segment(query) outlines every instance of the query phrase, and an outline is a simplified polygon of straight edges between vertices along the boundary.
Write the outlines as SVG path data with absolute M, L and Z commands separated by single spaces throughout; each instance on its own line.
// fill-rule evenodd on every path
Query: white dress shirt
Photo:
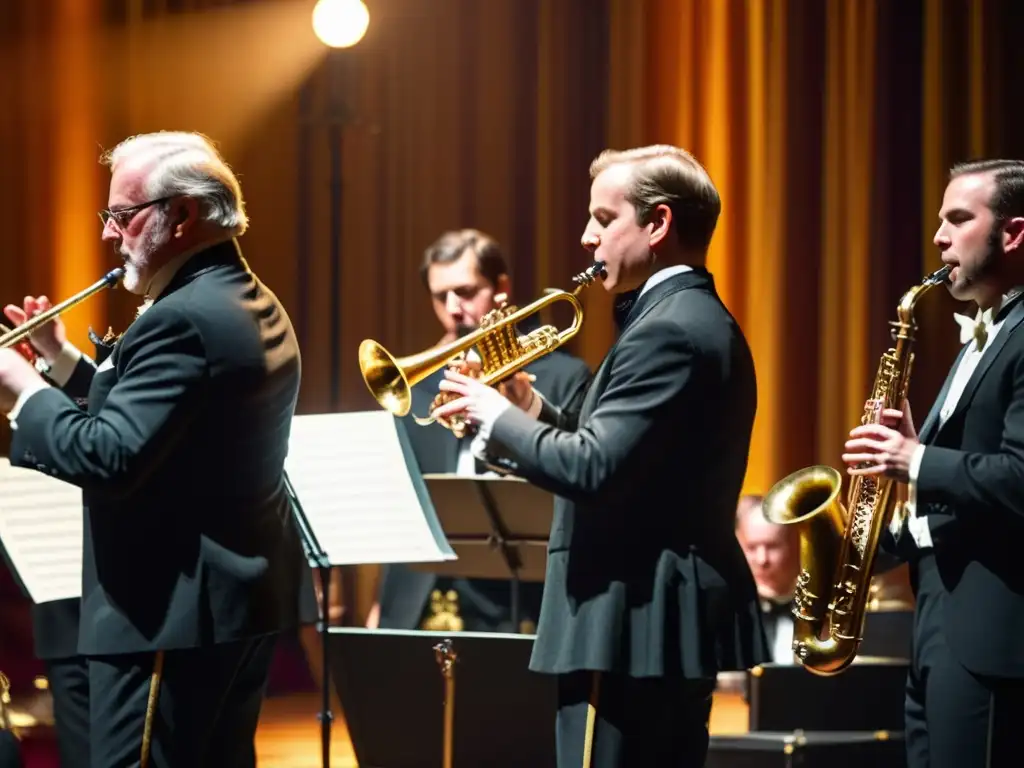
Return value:
M 992 322 L 992 318 L 999 313 L 1000 308 L 1020 294 L 1017 289 L 1003 296 L 999 304 L 983 313 L 979 311 L 977 320 L 985 323 L 987 334 L 983 344 L 973 337 L 969 337 L 966 343 L 971 345 L 964 354 L 955 372 L 945 399 L 939 413 L 939 427 L 943 426 L 955 409 L 966 386 L 986 351 L 990 348 L 1005 322 L 1005 316 L 997 322 Z M 927 517 L 917 517 L 916 512 L 916 485 L 926 448 L 923 444 L 916 447 L 909 469 L 908 499 L 905 505 L 908 529 L 917 546 L 921 549 L 928 549 L 934 546 Z M 900 535 L 899 525 L 900 519 L 894 515 L 891 530 L 895 537 Z

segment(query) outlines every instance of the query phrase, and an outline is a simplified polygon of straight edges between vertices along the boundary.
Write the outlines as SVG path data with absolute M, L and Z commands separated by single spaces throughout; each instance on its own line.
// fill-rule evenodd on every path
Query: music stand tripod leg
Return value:
M 332 566 L 329 558 L 320 545 L 309 523 L 295 489 L 286 471 L 283 475 L 283 483 L 293 511 L 293 515 L 308 562 L 316 565 L 321 581 L 320 619 L 317 626 L 321 637 L 322 666 L 321 675 L 322 700 L 321 711 L 318 715 L 321 727 L 322 763 L 323 768 L 330 768 L 330 756 L 331 728 L 333 720 L 331 709 L 331 691 L 329 663 L 330 587 Z
M 443 759 L 442 768 L 452 768 L 453 754 L 454 699 L 455 689 L 455 682 L 454 667 L 457 660 L 457 656 L 450 639 L 446 639 L 433 647 L 435 651 L 435 657 L 440 668 L 445 683 L 443 729 Z
M 321 710 L 318 716 L 321 724 L 322 759 L 322 768 L 330 768 L 331 729 L 333 714 L 331 710 L 331 689 L 329 667 L 329 625 L 331 566 L 322 556 L 318 566 L 321 582 L 321 610 L 320 627 L 322 654 L 322 668 L 321 693 L 322 697 Z

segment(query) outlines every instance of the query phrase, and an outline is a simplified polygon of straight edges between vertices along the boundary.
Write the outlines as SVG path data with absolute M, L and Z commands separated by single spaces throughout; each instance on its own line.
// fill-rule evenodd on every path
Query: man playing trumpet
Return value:
M 557 753 L 558 766 L 703 766 L 708 748 L 708 723 L 717 671 L 745 669 L 768 659 L 754 582 L 732 527 L 746 465 L 757 397 L 753 361 L 741 330 L 720 300 L 704 261 L 720 210 L 719 194 L 704 169 L 688 152 L 665 145 L 619 152 L 605 151 L 592 163 L 590 216 L 581 244 L 606 266 L 605 289 L 619 295 L 620 336 L 599 368 L 579 410 L 571 413 L 553 406 L 542 396 L 519 398 L 520 407 L 473 378 L 449 370 L 440 388 L 457 397 L 437 411 L 440 416 L 463 414 L 477 430 L 475 451 L 558 496 L 550 539 L 541 615 L 531 663 L 532 670 L 558 676 Z
M 52 365 L 50 374 L 66 391 L 50 385 L 15 350 L 0 349 L 0 409 L 9 415 L 13 431 L 10 459 L 14 465 L 34 469 L 82 488 L 84 520 L 83 585 L 78 628 L 70 637 L 52 636 L 44 615 L 70 606 L 40 606 L 39 643 L 59 646 L 72 641 L 87 674 L 88 742 L 78 760 L 96 766 L 254 766 L 253 739 L 277 633 L 296 624 L 303 559 L 283 481 L 283 464 L 300 381 L 300 353 L 289 318 L 275 295 L 248 269 L 237 242 L 248 226 L 239 182 L 212 144 L 201 135 L 159 132 L 127 139 L 104 158 L 112 173 L 101 235 L 124 258 L 124 288 L 153 300 L 98 366 L 67 344 L 58 325 L 36 331 L 31 340 Z M 84 411 L 70 396 L 73 390 L 88 398 Z

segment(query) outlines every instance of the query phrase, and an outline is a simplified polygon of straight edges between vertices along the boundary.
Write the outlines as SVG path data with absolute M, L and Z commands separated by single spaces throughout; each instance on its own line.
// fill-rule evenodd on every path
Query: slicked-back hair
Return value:
M 627 164 L 632 167 L 632 176 L 625 192 L 626 199 L 635 207 L 639 224 L 647 224 L 657 206 L 664 204 L 671 210 L 677 239 L 680 245 L 689 250 L 705 253 L 709 247 L 721 210 L 721 201 L 719 193 L 705 168 L 686 150 L 670 145 L 652 145 L 628 150 L 605 150 L 594 159 L 590 167 L 590 177 L 593 179 L 612 165 Z

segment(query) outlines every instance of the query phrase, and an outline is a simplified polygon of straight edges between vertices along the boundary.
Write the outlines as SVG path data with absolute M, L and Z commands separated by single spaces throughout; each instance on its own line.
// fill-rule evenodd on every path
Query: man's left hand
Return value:
M 850 438 L 845 444 L 846 451 L 842 456 L 842 460 L 849 466 L 848 473 L 852 476 L 875 475 L 884 475 L 904 483 L 909 482 L 909 469 L 915 450 L 920 443 L 916 438 L 881 424 L 868 424 L 854 428 L 850 433 Z
M 24 392 L 42 389 L 48 386 L 45 381 L 30 363 L 12 348 L 0 349 L 0 412 L 7 414 L 13 409 L 20 395 Z

